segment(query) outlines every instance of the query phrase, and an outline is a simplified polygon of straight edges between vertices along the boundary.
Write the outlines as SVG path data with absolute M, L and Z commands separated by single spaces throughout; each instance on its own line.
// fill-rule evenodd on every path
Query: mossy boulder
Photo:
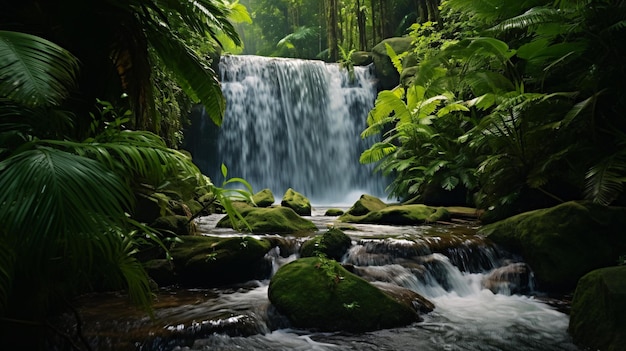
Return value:
M 390 45 L 397 55 L 410 50 L 413 46 L 413 38 L 409 36 L 405 37 L 394 37 L 385 39 L 372 48 L 372 55 L 377 77 L 379 81 L 380 88 L 384 90 L 388 90 L 393 88 L 399 84 L 400 74 L 393 65 L 389 56 L 387 53 L 386 44 Z M 403 62 L 403 66 L 406 67 L 415 66 L 417 62 Z
M 478 230 L 477 234 L 486 236 L 495 243 L 511 252 L 521 255 L 533 271 L 541 290 L 559 292 L 568 292 L 574 289 L 579 279 L 587 273 L 595 269 L 615 265 L 619 257 L 626 252 L 626 236 L 623 231 L 626 226 L 626 207 L 609 207 L 591 203 L 570 201 L 554 207 L 527 212 L 484 226 Z
M 317 230 L 316 225 L 311 221 L 298 215 L 293 209 L 286 207 L 258 208 L 247 206 L 242 206 L 237 209 L 248 224 L 252 233 L 261 233 L 284 234 L 300 232 L 308 232 Z M 224 216 L 215 226 L 225 228 L 233 228 L 230 216 Z M 236 227 L 247 231 L 248 229 L 242 221 L 236 218 Z
M 273 194 L 271 190 L 266 188 L 258 192 L 252 196 L 252 199 L 257 207 L 269 207 L 273 205 L 275 201 L 274 195 Z
M 583 276 L 579 281 L 573 297 L 570 315 L 569 332 L 576 344 L 587 349 L 593 350 L 614 351 L 623 350 L 626 343 L 626 266 L 616 266 L 595 270 Z
M 195 222 L 190 221 L 189 217 L 180 215 L 173 215 L 169 216 L 158 217 L 151 225 L 151 227 L 158 230 L 165 237 L 169 237 L 173 235 L 182 236 L 195 234 L 197 230 Z
M 173 244 L 170 251 L 174 265 L 174 270 L 181 284 L 195 286 L 212 286 L 242 282 L 254 279 L 266 279 L 271 272 L 271 264 L 263 259 L 272 246 L 268 240 L 256 239 L 248 236 L 238 237 L 192 236 L 186 236 L 181 241 Z
M 330 208 L 325 211 L 325 216 L 339 216 L 343 214 L 344 214 L 344 210 L 337 208 Z
M 332 228 L 327 231 L 312 238 L 304 242 L 301 247 L 300 252 L 300 257 L 310 257 L 317 256 L 321 254 L 325 255 L 326 257 L 340 261 L 343 256 L 352 244 L 352 240 L 342 231 L 336 228 Z
M 292 209 L 301 216 L 311 216 L 311 205 L 309 199 L 301 193 L 297 192 L 290 187 L 285 193 L 283 197 L 281 202 L 281 206 L 287 207 Z
M 432 222 L 447 220 L 451 217 L 449 213 L 444 207 L 433 207 L 420 204 L 412 205 L 396 205 L 388 206 L 380 210 L 370 212 L 360 216 L 347 213 L 339 217 L 338 220 L 343 222 L 369 224 L 404 225 L 415 225 Z
M 366 66 L 372 63 L 373 63 L 373 58 L 371 52 L 363 51 L 356 51 L 351 54 L 350 59 L 354 65 L 355 66 Z
M 268 292 L 269 299 L 279 312 L 285 315 L 295 327 L 308 328 L 324 331 L 338 331 L 361 332 L 403 326 L 420 320 L 418 312 L 412 307 L 399 302 L 363 279 L 349 272 L 334 260 L 311 257 L 296 260 L 281 267 L 271 279 Z
M 363 194 L 353 205 L 345 214 L 355 216 L 362 216 L 366 214 L 374 211 L 378 211 L 387 207 L 388 205 L 378 198 L 374 196 L 366 194 Z

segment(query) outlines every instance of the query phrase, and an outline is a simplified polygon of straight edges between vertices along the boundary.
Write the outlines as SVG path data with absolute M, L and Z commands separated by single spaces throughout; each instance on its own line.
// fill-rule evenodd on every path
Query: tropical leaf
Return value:
M 368 149 L 363 152 L 360 157 L 359 160 L 360 163 L 365 164 L 377 162 L 384 158 L 386 156 L 394 152 L 397 147 L 391 143 L 387 143 L 377 142 Z
M 218 125 L 221 125 L 225 108 L 225 100 L 222 93 L 220 83 L 217 78 L 217 74 L 198 57 L 195 52 L 186 45 L 182 41 L 172 37 L 172 33 L 165 27 L 156 24 L 146 28 L 148 39 L 151 45 L 157 53 L 159 58 L 163 63 L 176 77 L 181 87 L 185 92 L 194 102 L 203 104 L 211 120 Z
M 588 170 L 585 176 L 585 197 L 594 202 L 605 205 L 609 205 L 622 193 L 623 185 L 626 181 L 625 172 L 626 174 L 626 163 L 623 159 L 623 155 L 615 154 L 599 162 Z
M 20 104 L 28 106 L 49 105 L 58 105 L 69 95 L 69 90 L 73 89 L 78 69 L 78 61 L 68 51 L 49 41 L 39 37 L 23 33 L 4 31 L 0 31 L 0 97 L 7 97 Z
M 388 43 L 385 43 L 386 52 L 389 57 L 390 58 L 393 65 L 396 69 L 398 73 L 402 73 L 403 67 L 402 62 L 399 56 Z

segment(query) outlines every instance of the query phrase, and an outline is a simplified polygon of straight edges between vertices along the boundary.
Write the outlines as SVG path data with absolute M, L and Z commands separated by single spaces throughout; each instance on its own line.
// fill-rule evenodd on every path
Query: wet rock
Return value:
M 346 215 L 357 216 L 362 216 L 372 212 L 381 210 L 388 206 L 388 205 L 378 198 L 374 196 L 366 194 L 363 194 L 353 205 L 346 213 Z
M 300 252 L 300 257 L 310 257 L 322 255 L 335 260 L 340 261 L 343 256 L 351 245 L 352 243 L 351 239 L 339 229 L 333 228 L 304 242 L 301 247 Z
M 527 212 L 484 226 L 478 230 L 477 234 L 486 236 L 492 241 L 511 252 L 521 255 L 523 259 L 532 269 L 540 290 L 558 292 L 568 292 L 574 289 L 579 279 L 587 273 L 595 269 L 615 265 L 619 256 L 626 252 L 626 237 L 623 232 L 626 225 L 626 207 L 611 207 L 585 202 L 572 201 L 550 208 Z
M 298 214 L 302 216 L 311 216 L 311 205 L 309 199 L 302 194 L 297 192 L 290 187 L 285 193 L 283 197 L 281 202 L 281 206 L 287 207 L 292 209 Z
M 334 260 L 311 257 L 296 260 L 281 267 L 271 279 L 268 292 L 269 299 L 279 312 L 285 315 L 294 326 L 325 331 L 340 331 L 361 332 L 407 325 L 420 319 L 414 308 L 404 305 L 361 278 L 349 272 Z
M 267 233 L 274 234 L 279 233 L 283 234 L 287 233 L 306 232 L 316 231 L 317 227 L 313 222 L 298 215 L 293 209 L 286 207 L 260 208 L 247 206 L 245 207 L 239 207 L 238 210 L 249 226 L 249 229 L 238 217 L 236 220 L 237 227 L 249 230 L 253 233 Z M 216 225 L 217 227 L 228 228 L 232 228 L 231 218 L 225 215 Z
M 531 271 L 525 263 L 513 263 L 506 266 L 495 269 L 485 277 L 482 283 L 485 288 L 490 290 L 494 293 L 511 294 L 526 294 L 530 292 L 531 288 Z
M 353 223 L 370 224 L 405 225 L 415 225 L 449 219 L 449 214 L 445 208 L 441 207 L 432 207 L 419 204 L 413 205 L 397 205 L 387 206 L 379 210 L 369 212 L 363 215 L 353 215 L 348 212 L 337 219 L 340 221 Z
M 613 351 L 622 350 L 626 344 L 626 266 L 616 266 L 592 271 L 581 278 L 576 288 L 572 302 L 569 326 L 569 332 L 576 344 L 591 350 L 602 350 Z
M 271 272 L 271 264 L 263 259 L 272 246 L 268 240 L 260 240 L 249 237 L 223 237 L 201 236 L 187 236 L 180 242 L 175 242 L 169 252 L 173 260 L 175 273 L 180 283 L 190 286 L 212 286 L 243 282 L 253 279 L 266 279 Z
M 372 282 L 372 284 L 391 297 L 398 302 L 414 308 L 418 313 L 430 313 L 435 309 L 435 305 L 429 300 L 418 293 L 412 290 L 393 284 L 382 282 Z
M 344 212 L 342 209 L 336 208 L 330 208 L 325 212 L 325 216 L 339 216 L 345 213 Z
M 273 205 L 275 201 L 275 200 L 274 196 L 270 189 L 266 188 L 258 192 L 252 196 L 252 199 L 257 207 L 269 207 Z

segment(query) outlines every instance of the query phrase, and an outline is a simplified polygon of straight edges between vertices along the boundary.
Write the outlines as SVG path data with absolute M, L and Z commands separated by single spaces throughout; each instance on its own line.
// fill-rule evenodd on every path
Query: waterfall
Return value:
M 309 197 L 314 204 L 351 203 L 365 192 L 380 197 L 384 195 L 384 185 L 381 174 L 374 174 L 372 165 L 361 165 L 358 160 L 361 153 L 371 144 L 372 140 L 361 140 L 360 133 L 365 129 L 367 115 L 373 106 L 376 96 L 376 82 L 373 67 L 355 67 L 353 78 L 337 64 L 328 64 L 321 61 L 263 57 L 257 56 L 222 56 L 219 66 L 222 88 L 227 104 L 224 121 L 217 133 L 214 148 L 217 154 L 208 157 L 213 164 L 201 163 L 205 168 L 199 167 L 219 185 L 222 178 L 220 168 L 221 163 L 228 167 L 228 177 L 241 177 L 251 184 L 255 192 L 268 187 L 279 200 L 289 187 Z M 190 150 L 196 159 L 201 154 L 206 151 Z

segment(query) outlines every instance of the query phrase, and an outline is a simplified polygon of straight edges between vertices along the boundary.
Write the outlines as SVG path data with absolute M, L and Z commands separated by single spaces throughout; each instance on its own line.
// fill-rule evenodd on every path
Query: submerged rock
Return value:
M 551 208 L 536 210 L 524 213 L 484 226 L 477 231 L 478 235 L 484 235 L 500 246 L 521 256 L 534 272 L 539 289 L 555 291 L 572 291 L 582 276 L 595 269 L 615 265 L 619 256 L 626 252 L 626 237 L 623 232 L 626 225 L 626 207 L 609 207 L 587 202 L 579 202 L 571 201 Z
M 496 269 L 491 272 L 484 278 L 482 283 L 485 288 L 490 290 L 494 293 L 513 294 L 527 294 L 530 292 L 532 284 L 531 272 L 529 268 L 525 263 L 520 262 L 518 263 L 513 263 Z
M 286 316 L 295 327 L 310 328 L 325 331 L 342 331 L 359 332 L 403 326 L 421 319 L 414 306 L 409 306 L 398 301 L 363 279 L 349 272 L 334 260 L 313 257 L 299 259 L 282 266 L 270 281 L 268 297 L 278 311 Z
M 622 350 L 626 344 L 626 266 L 616 266 L 592 271 L 581 278 L 576 288 L 571 307 L 569 329 L 575 343 L 588 349 L 612 351 Z
M 246 206 L 237 209 L 249 226 L 249 229 L 238 217 L 236 220 L 237 227 L 245 230 L 249 230 L 253 233 L 282 233 L 294 233 L 304 231 L 308 232 L 317 230 L 316 225 L 311 221 L 298 215 L 293 209 L 285 207 L 261 208 Z M 224 216 L 215 226 L 225 228 L 233 228 L 230 216 Z
M 298 214 L 302 216 L 311 216 L 311 205 L 309 199 L 302 194 L 297 192 L 290 188 L 285 192 L 281 202 L 281 206 L 287 207 L 292 209 Z
M 342 209 L 336 208 L 330 208 L 325 212 L 325 216 L 339 216 L 345 213 L 344 212 Z

